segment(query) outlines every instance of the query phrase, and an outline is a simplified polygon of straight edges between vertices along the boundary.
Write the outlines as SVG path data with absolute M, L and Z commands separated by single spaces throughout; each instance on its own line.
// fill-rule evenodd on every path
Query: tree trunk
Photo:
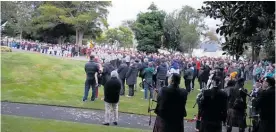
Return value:
M 84 33 L 84 31 L 80 30 L 78 32 L 78 44 L 76 45 L 82 46 L 82 42 Z
M 61 44 L 65 44 L 64 43 L 66 39 L 66 37 L 63 37 L 61 40 Z
M 255 56 L 255 60 L 258 61 L 259 59 L 260 50 L 262 50 L 258 47 L 256 47 L 255 50 L 254 54 Z
M 79 36 L 78 38 L 79 34 L 78 29 L 76 29 L 76 39 L 75 44 L 80 45 L 78 44 L 79 40 Z
M 61 46 L 62 42 L 62 37 L 61 35 L 58 39 L 58 44 L 60 44 Z
M 235 55 L 236 62 L 237 60 L 238 62 L 240 55 Z
M 23 32 L 21 28 L 20 33 L 20 43 L 22 43 L 22 36 Z
M 251 44 L 252 46 L 252 61 L 255 61 L 255 48 L 253 44 Z

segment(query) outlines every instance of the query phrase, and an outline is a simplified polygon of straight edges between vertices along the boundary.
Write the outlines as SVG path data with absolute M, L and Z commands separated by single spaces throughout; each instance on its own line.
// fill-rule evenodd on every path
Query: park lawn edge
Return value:
M 106 110 L 103 108 L 92 108 L 79 106 L 69 105 L 55 104 L 51 103 L 47 104 L 49 103 L 36 103 L 28 101 L 15 101 L 5 100 L 1 100 L 1 104 L 3 102 L 12 103 L 25 104 L 38 105 L 51 106 L 58 107 L 73 108 L 80 109 L 95 110 Z M 119 111 L 121 113 L 130 114 L 137 115 L 150 116 L 147 114 L 138 113 L 132 112 L 120 111 L 120 108 Z M 151 116 L 155 116 L 157 115 L 153 115 Z
M 115 126 L 105 126 L 98 124 L 93 124 L 76 122 L 59 120 L 48 119 L 31 117 L 24 116 L 8 115 L 1 115 L 1 119 L 2 121 L 1 126 L 1 131 L 6 131 L 2 129 L 6 127 L 5 125 L 10 125 L 10 127 L 12 122 L 13 124 L 11 125 L 20 125 L 21 122 L 24 122 L 21 124 L 26 124 L 33 125 L 33 123 L 37 123 L 37 125 L 42 125 L 47 126 L 43 129 L 47 129 L 47 127 L 56 126 L 56 128 L 60 127 L 61 126 L 62 128 L 70 126 L 69 130 L 70 129 L 77 129 L 78 127 L 81 128 L 90 128 L 88 131 L 91 131 L 91 128 L 94 129 L 102 129 L 102 131 L 105 131 L 105 129 L 117 132 L 148 132 L 149 130 L 140 129 L 134 128 L 130 128 Z M 30 131 L 31 127 L 26 126 L 26 129 L 22 131 Z M 12 130 L 15 130 L 16 128 L 17 127 L 12 127 Z M 58 131 L 60 130 L 55 130 Z M 15 122 L 17 123 L 14 123 Z

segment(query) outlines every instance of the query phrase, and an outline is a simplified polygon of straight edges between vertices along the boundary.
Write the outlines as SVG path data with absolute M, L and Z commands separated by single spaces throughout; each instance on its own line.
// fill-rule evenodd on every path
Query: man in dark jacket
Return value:
M 275 132 L 275 82 L 274 78 L 268 77 L 267 77 L 264 82 L 262 91 L 260 93 L 260 97 L 258 97 L 256 105 L 256 110 L 259 111 L 260 115 L 260 121 L 259 128 L 258 132 Z
M 227 96 L 225 92 L 221 90 L 218 86 L 220 85 L 219 83 L 219 79 L 215 79 L 214 84 L 213 83 L 214 87 L 212 89 L 204 91 L 203 93 L 203 97 L 200 102 L 199 104 L 201 109 L 200 116 L 201 117 L 200 132 L 221 132 L 222 130 L 222 122 L 225 122 L 227 113 Z
M 86 73 L 85 90 L 84 94 L 83 101 L 86 101 L 88 96 L 88 93 L 91 86 L 92 88 L 92 94 L 91 101 L 94 101 L 96 97 L 96 86 L 99 84 L 96 84 L 95 75 L 95 73 L 99 72 L 99 66 L 94 62 L 94 58 L 95 58 L 92 54 L 90 57 L 90 61 L 86 63 L 86 64 L 84 68 Z
M 157 81 L 156 84 L 157 82 L 156 86 L 158 90 L 159 89 L 163 86 L 165 86 L 165 82 L 167 74 L 168 69 L 164 61 L 165 60 L 161 60 L 164 62 L 160 63 L 162 64 L 158 66 L 156 76 Z
M 193 78 L 193 70 L 191 69 L 192 65 L 190 64 L 188 64 L 188 68 L 187 71 L 186 69 L 184 73 L 185 85 L 187 92 L 190 92 L 191 90 L 191 82 Z
M 72 46 L 71 52 L 71 56 L 74 57 L 76 53 L 76 49 L 75 46 Z
M 141 80 L 144 80 L 144 76 L 143 73 L 146 68 L 148 68 L 148 60 L 146 57 L 141 64 L 140 62 L 139 69 L 139 77 L 141 77 Z M 142 86 L 144 89 L 144 85 L 142 82 Z
M 243 88 L 244 83 L 243 85 L 244 80 L 243 79 L 239 79 L 236 86 L 229 86 L 225 91 L 227 92 L 228 100 L 228 106 L 227 125 L 227 132 L 231 132 L 232 131 L 232 127 L 237 127 L 239 128 L 239 132 L 244 132 L 246 127 L 246 117 L 245 112 L 246 114 L 246 109 L 247 105 L 246 104 L 247 90 Z M 229 85 L 232 83 L 228 84 Z
M 131 97 L 134 96 L 134 86 L 137 82 L 138 71 L 138 67 L 136 63 L 132 62 L 131 63 L 127 73 L 126 74 L 126 82 L 129 87 L 129 93 L 127 97 Z
M 183 118 L 187 116 L 186 110 L 185 105 L 186 107 L 187 96 L 188 94 L 186 90 L 182 88 L 179 88 L 181 77 L 179 74 L 174 73 L 172 76 L 170 81 L 170 85 L 167 87 L 162 88 L 160 93 L 158 95 L 157 101 L 157 105 L 155 111 L 157 115 L 155 122 L 154 128 L 153 132 L 184 132 L 184 127 Z
M 113 70 L 115 70 L 114 66 L 109 62 L 107 62 L 103 65 L 102 80 L 102 85 L 105 85 L 106 81 L 110 79 L 110 75 Z
M 120 95 L 125 95 L 125 88 L 126 74 L 128 71 L 128 65 L 127 65 L 125 60 L 123 60 L 121 65 L 119 67 L 117 71 L 121 80 L 122 86 L 121 90 Z
M 105 121 L 104 125 L 109 125 L 110 121 L 111 123 L 111 119 L 110 114 L 111 115 L 115 116 L 112 119 L 113 119 L 112 123 L 113 122 L 114 125 L 117 125 L 118 119 L 118 108 L 119 96 L 121 87 L 121 83 L 119 79 L 118 74 L 116 71 L 112 71 L 110 80 L 107 81 L 104 87 L 104 92 L 105 110 Z M 112 113 L 113 111 L 113 115 Z

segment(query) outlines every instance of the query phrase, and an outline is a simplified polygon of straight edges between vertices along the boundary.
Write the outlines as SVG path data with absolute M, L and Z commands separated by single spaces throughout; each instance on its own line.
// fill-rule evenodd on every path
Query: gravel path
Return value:
M 75 122 L 83 123 L 100 124 L 104 121 L 104 111 L 100 110 L 91 110 L 85 109 L 71 108 L 52 106 L 41 105 L 27 104 L 14 103 L 4 102 L 0 102 L 2 103 L 1 108 L 1 114 L 6 115 L 11 115 L 22 116 L 38 118 L 49 119 L 68 121 Z M 119 117 L 118 126 L 121 127 L 131 128 L 144 129 L 148 129 L 148 130 L 152 129 L 155 119 L 156 118 L 152 117 L 152 124 L 150 127 L 148 124 L 149 117 L 147 116 L 131 114 L 123 113 L 119 113 Z M 194 132 L 194 129 L 195 123 L 185 122 L 184 124 L 185 128 L 185 132 Z M 234 127 L 233 132 L 237 132 L 239 131 L 235 128 Z

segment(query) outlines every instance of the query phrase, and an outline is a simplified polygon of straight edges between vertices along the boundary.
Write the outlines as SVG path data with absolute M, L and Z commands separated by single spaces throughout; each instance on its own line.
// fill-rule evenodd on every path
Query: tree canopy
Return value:
M 223 48 L 222 49 L 227 53 L 231 55 L 235 55 L 237 60 L 243 54 L 244 50 L 248 50 L 246 43 L 250 43 L 253 49 L 253 52 L 257 51 L 257 54 L 259 54 L 260 47 L 267 44 L 265 41 L 274 41 L 275 27 L 275 1 L 234 1 L 224 2 L 220 1 L 214 2 L 204 2 L 205 5 L 199 10 L 202 14 L 203 13 L 211 18 L 218 19 L 222 20 L 223 24 L 218 26 L 220 27 L 215 31 L 225 38 L 226 42 L 222 44 Z M 265 33 L 265 38 L 260 37 Z M 254 57 L 251 59 L 255 59 Z
M 143 13 L 139 13 L 135 22 L 134 21 L 134 26 L 132 30 L 134 31 L 135 35 L 135 37 L 138 43 L 137 50 L 147 52 L 157 52 L 157 51 L 160 47 L 161 49 L 162 43 L 161 39 L 163 35 L 163 25 L 165 16 L 165 12 L 161 11 L 157 10 L 159 9 L 154 4 L 153 2 L 148 9 L 149 9 L 148 12 Z

